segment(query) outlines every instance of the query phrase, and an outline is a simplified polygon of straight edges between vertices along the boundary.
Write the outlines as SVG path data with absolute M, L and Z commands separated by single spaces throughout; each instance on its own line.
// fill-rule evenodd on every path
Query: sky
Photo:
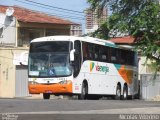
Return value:
M 73 22 L 82 24 L 82 28 L 84 29 L 85 25 L 85 17 L 84 10 L 89 7 L 89 3 L 88 5 L 87 0 L 0 0 L 0 4 L 3 5 L 7 5 L 11 6 L 15 5 L 27 8 L 34 10 L 43 12 L 48 14 L 51 15 L 57 16 L 61 18 L 69 20 Z

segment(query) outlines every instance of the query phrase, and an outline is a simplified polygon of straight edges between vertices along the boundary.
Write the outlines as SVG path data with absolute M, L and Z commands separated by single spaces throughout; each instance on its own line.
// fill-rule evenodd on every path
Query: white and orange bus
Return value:
M 28 84 L 30 94 L 38 94 L 43 93 L 43 99 L 49 99 L 51 94 L 58 95 L 64 94 L 73 95 L 78 95 L 78 99 L 85 99 L 91 95 L 112 95 L 119 99 L 128 99 L 128 97 L 136 95 L 138 92 L 138 78 L 137 55 L 135 51 L 120 47 L 109 41 L 95 38 L 87 37 L 61 36 L 52 36 L 46 37 L 39 38 L 32 40 L 30 44 L 28 68 L 29 83 Z

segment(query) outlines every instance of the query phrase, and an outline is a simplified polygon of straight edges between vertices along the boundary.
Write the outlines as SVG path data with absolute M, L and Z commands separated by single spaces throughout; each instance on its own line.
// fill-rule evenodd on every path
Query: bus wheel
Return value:
M 128 99 L 128 87 L 125 85 L 123 88 L 123 99 L 126 100 Z
M 78 99 L 83 100 L 87 98 L 88 91 L 88 87 L 87 84 L 83 83 L 82 86 L 81 94 L 78 95 Z
M 120 85 L 117 85 L 116 92 L 115 100 L 116 98 L 116 100 L 120 100 L 121 98 L 121 89 Z
M 43 93 L 43 99 L 50 99 L 50 94 L 46 93 Z

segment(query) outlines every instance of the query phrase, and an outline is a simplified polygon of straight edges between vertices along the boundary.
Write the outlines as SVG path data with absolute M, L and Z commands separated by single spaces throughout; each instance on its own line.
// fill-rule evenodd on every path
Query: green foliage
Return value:
M 103 23 L 100 27 L 101 28 L 99 28 L 94 32 L 89 35 L 89 36 L 94 37 L 100 38 L 101 39 L 105 39 L 105 40 L 109 39 L 109 27 L 107 22 Z
M 159 58 L 152 55 L 157 51 L 159 51 L 159 56 L 160 54 L 160 45 L 157 44 L 158 41 L 160 44 L 160 4 L 158 4 L 156 0 L 88 0 L 88 1 L 93 9 L 100 9 L 100 10 L 108 5 L 112 11 L 112 15 L 110 16 L 108 21 L 107 33 L 109 33 L 108 31 L 111 30 L 115 31 L 114 30 L 118 31 L 122 33 L 127 33 L 130 35 L 134 36 L 137 41 L 137 46 L 135 47 L 139 50 L 141 50 L 141 54 L 148 57 L 146 58 L 149 59 L 153 61 L 153 66 L 156 70 L 160 70 L 160 55 Z M 103 31 L 105 31 L 104 28 Z M 95 34 L 97 34 L 96 31 Z M 100 33 L 103 34 L 103 32 Z

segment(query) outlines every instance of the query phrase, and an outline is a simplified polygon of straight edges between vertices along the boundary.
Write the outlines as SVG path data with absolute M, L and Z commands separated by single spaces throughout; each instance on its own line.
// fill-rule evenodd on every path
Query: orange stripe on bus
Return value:
M 53 93 L 72 93 L 72 82 L 70 82 L 66 84 L 55 83 L 57 84 L 49 84 L 51 85 L 45 84 L 37 84 L 33 85 L 35 84 L 30 84 L 28 85 L 29 91 L 30 94 L 34 94 L 45 93 L 49 93 L 47 92 L 55 94 Z
M 130 70 L 126 69 L 124 65 L 122 65 L 118 71 L 121 76 L 126 82 L 127 84 L 131 84 L 132 83 L 133 71 L 134 70 Z

